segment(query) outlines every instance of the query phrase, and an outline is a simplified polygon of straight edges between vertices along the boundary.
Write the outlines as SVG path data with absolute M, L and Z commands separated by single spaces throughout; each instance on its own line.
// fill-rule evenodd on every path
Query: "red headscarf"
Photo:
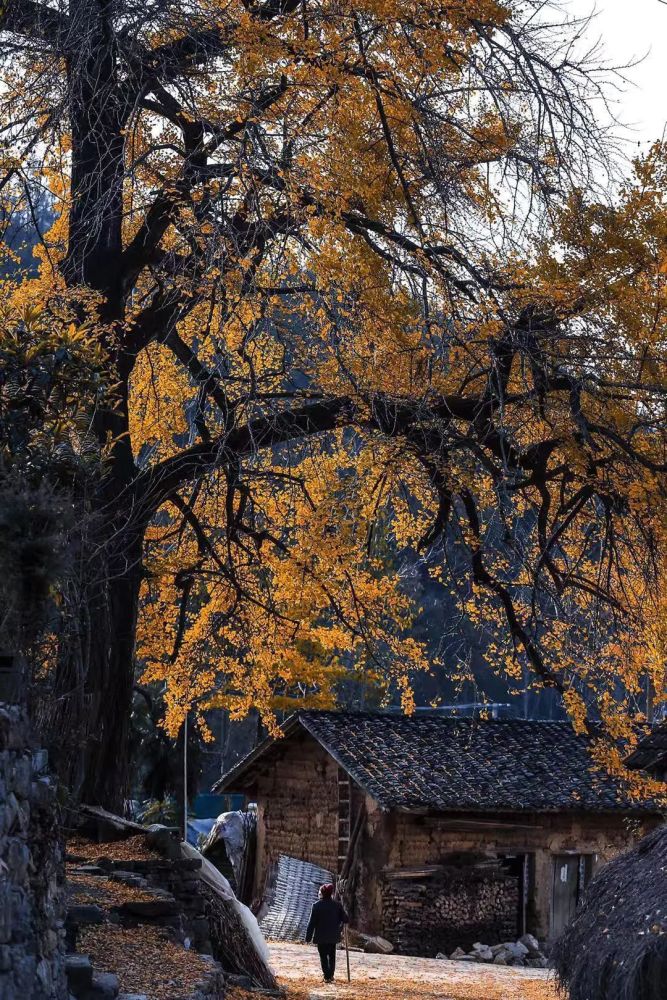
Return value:
M 333 884 L 323 884 L 320 889 L 320 895 L 324 898 L 329 898 L 333 895 L 334 889 Z

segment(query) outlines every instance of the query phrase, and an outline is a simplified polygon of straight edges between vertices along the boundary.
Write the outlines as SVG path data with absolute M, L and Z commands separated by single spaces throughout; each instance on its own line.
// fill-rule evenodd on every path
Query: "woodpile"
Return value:
M 516 939 L 517 933 L 517 920 L 519 905 L 519 887 L 517 878 L 506 873 L 500 865 L 471 865 L 458 867 L 433 867 L 415 874 L 405 872 L 385 873 L 383 888 L 383 935 L 391 941 L 400 954 L 434 956 L 439 953 L 449 953 L 458 947 L 467 948 L 480 941 L 499 942 Z

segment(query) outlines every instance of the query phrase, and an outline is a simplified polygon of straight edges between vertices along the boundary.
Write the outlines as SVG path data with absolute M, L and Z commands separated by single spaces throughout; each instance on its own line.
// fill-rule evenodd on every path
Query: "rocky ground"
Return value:
M 337 982 L 331 987 L 322 984 L 316 948 L 300 945 L 277 943 L 271 946 L 272 964 L 290 1000 L 386 1000 L 390 997 L 402 1000 L 559 1000 L 551 972 L 545 970 L 517 968 L 391 955 L 376 955 L 354 952 L 350 954 L 351 984 L 346 981 L 344 952 L 338 952 Z

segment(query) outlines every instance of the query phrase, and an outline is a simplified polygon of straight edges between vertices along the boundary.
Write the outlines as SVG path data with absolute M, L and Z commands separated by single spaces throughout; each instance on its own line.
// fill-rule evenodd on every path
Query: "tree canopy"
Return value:
M 36 248 L 40 272 L 7 285 L 11 309 L 37 302 L 44 316 L 70 309 L 104 352 L 107 392 L 90 406 L 90 425 L 105 460 L 93 494 L 76 615 L 64 615 L 56 640 L 53 732 L 87 745 L 82 788 L 91 799 L 112 801 L 125 750 L 136 652 L 149 679 L 167 683 L 167 724 L 176 731 L 191 703 L 270 709 L 300 696 L 329 705 L 342 675 L 366 671 L 410 705 L 409 671 L 428 666 L 409 630 L 413 610 L 402 586 L 400 558 L 385 557 L 410 547 L 451 591 L 461 615 L 486 633 L 488 655 L 501 670 L 559 689 L 577 726 L 602 717 L 611 736 L 629 738 L 647 688 L 664 697 L 664 643 L 659 582 L 664 549 L 665 393 L 665 150 L 658 146 L 614 202 L 595 195 L 591 181 L 609 153 L 591 108 L 604 97 L 604 72 L 573 54 L 577 27 L 533 0 L 360 0 L 187 0 L 177 5 L 127 0 L 9 0 L 0 9 L 0 193 L 4 219 L 29 210 L 35 183 L 50 194 L 58 217 Z

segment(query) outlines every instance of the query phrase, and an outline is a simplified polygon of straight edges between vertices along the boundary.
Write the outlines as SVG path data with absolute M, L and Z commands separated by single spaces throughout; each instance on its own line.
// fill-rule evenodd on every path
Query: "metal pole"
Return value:
M 348 940 L 348 928 L 346 923 L 344 930 L 344 937 L 346 954 L 347 974 L 347 978 L 348 984 L 351 980 L 350 969 L 350 962 Z
M 188 714 L 186 713 L 184 724 L 184 736 L 183 765 L 184 769 L 183 776 L 183 839 L 187 844 L 188 805 L 188 784 L 187 761 L 188 725 Z

